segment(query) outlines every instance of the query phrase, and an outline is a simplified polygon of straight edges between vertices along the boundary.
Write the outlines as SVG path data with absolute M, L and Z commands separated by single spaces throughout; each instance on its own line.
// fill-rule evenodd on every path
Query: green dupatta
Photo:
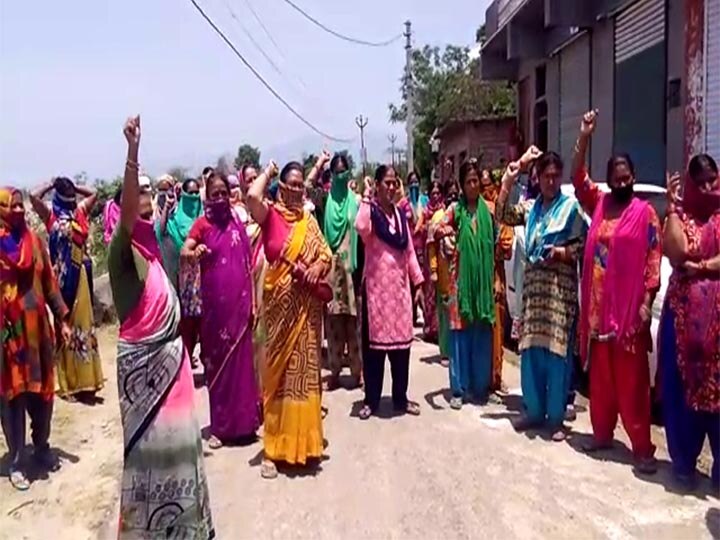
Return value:
M 357 214 L 358 206 L 355 195 L 349 188 L 350 173 L 347 171 L 333 176 L 330 192 L 325 204 L 324 223 L 324 235 L 333 253 L 337 252 L 348 230 L 350 231 L 350 273 L 357 268 L 357 232 L 354 226 L 354 222 Z
M 480 322 L 494 325 L 495 319 L 494 276 L 494 231 L 493 222 L 488 208 L 482 197 L 478 198 L 475 214 L 476 225 L 473 229 L 473 217 L 469 211 L 465 197 L 461 197 L 455 208 L 455 216 L 458 232 L 457 248 L 459 252 L 458 285 L 458 303 L 460 315 L 465 322 L 470 323 Z

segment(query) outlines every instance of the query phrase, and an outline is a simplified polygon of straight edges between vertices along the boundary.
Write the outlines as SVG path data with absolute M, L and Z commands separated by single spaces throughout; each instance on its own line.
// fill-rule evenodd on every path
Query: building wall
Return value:
M 683 132 L 680 128 L 683 124 L 684 110 L 682 106 L 686 99 L 684 64 L 684 31 L 685 25 L 684 0 L 670 0 L 668 4 L 667 21 L 667 72 L 668 82 L 680 79 L 680 103 L 676 106 L 671 106 L 668 102 L 666 130 L 667 142 L 667 152 L 666 161 L 668 170 L 681 170 L 684 166 L 684 139 Z
M 440 138 L 439 163 L 444 164 L 450 159 L 454 165 L 451 169 L 443 165 L 441 176 L 442 181 L 446 181 L 451 178 L 457 179 L 460 165 L 464 159 L 475 158 L 479 159 L 482 166 L 497 167 L 502 159 L 508 160 L 507 154 L 509 138 L 515 124 L 515 119 L 503 119 L 472 122 L 454 126 L 443 131 Z
M 613 151 L 614 84 L 614 23 L 612 19 L 604 19 L 594 25 L 591 37 L 591 75 L 592 79 L 591 92 L 591 107 L 599 111 L 600 117 L 596 130 L 593 136 L 590 156 L 591 174 L 594 178 L 603 179 L 606 173 L 606 161 Z

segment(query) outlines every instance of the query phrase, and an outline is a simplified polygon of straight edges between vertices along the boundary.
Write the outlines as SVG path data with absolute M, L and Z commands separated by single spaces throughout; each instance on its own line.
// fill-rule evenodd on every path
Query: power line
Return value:
M 243 0 L 246 6 L 260 26 L 268 38 L 282 58 L 285 59 L 285 55 L 274 38 L 272 34 L 265 25 L 262 20 L 254 9 L 250 0 Z
M 304 17 L 323 30 L 338 38 L 349 42 L 361 45 L 373 47 L 382 47 L 387 46 L 397 41 L 403 37 L 403 34 L 399 34 L 387 40 L 379 42 L 372 42 L 347 36 L 340 33 L 328 27 L 302 9 L 291 0 L 282 0 L 298 12 Z
M 243 63 L 271 94 L 287 108 L 293 115 L 314 132 L 330 140 L 337 142 L 348 143 L 353 141 L 353 139 L 343 139 L 332 136 L 315 127 L 311 122 L 307 120 L 288 103 L 262 76 L 245 58 L 237 49 L 233 44 L 196 2 L 196 0 L 190 0 L 194 7 L 212 28 L 223 40 Z

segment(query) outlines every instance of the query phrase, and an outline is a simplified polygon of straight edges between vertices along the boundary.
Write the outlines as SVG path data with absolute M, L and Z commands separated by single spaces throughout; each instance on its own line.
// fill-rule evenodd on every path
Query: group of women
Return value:
M 328 342 L 329 388 L 339 385 L 341 369 L 348 364 L 355 386 L 364 384 L 365 399 L 357 415 L 364 420 L 379 412 L 386 358 L 391 362 L 393 408 L 400 414 L 420 415 L 420 405 L 407 397 L 415 306 L 423 306 L 426 337 L 439 343 L 442 360 L 449 365 L 451 408 L 494 399 L 501 388 L 502 346 L 505 312 L 504 262 L 511 256 L 514 226 L 526 227 L 521 277 L 522 307 L 518 328 L 524 413 L 516 429 L 548 427 L 554 440 L 561 441 L 575 354 L 590 372 L 590 413 L 594 437 L 589 453 L 609 448 L 619 414 L 628 433 L 639 473 L 656 470 L 650 433 L 650 321 L 663 252 L 673 265 L 660 331 L 660 382 L 670 454 L 677 477 L 690 486 L 706 435 L 714 453 L 712 477 L 717 486 L 720 457 L 720 182 L 716 163 L 706 154 L 691 159 L 686 181 L 673 174 L 668 180 L 668 213 L 663 226 L 653 207 L 633 195 L 634 167 L 630 157 L 620 153 L 608 161 L 606 194 L 587 175 L 584 155 L 597 120 L 594 112 L 585 114 L 571 170 L 576 198 L 560 192 L 564 169 L 559 155 L 532 147 L 500 175 L 471 160 L 461 165 L 458 184 L 431 183 L 427 200 L 422 202 L 411 178 L 407 197 L 395 168 L 383 164 L 356 193 L 346 158 L 323 153 L 306 178 L 302 165 L 293 161 L 280 170 L 273 162 L 263 171 L 245 165 L 237 176 L 210 169 L 178 186 L 171 176 L 159 179 L 155 199 L 139 172 L 140 118 L 128 118 L 124 130 L 128 148 L 123 186 L 104 209 L 111 288 L 120 323 L 117 365 L 124 443 L 120 536 L 134 538 L 163 534 L 211 539 L 213 532 L 199 426 L 193 408 L 192 360 L 198 341 L 210 399 L 210 449 L 253 439 L 261 423 L 264 427 L 262 477 L 275 478 L 278 463 L 304 465 L 320 459 L 324 448 L 320 373 L 323 327 Z M 3 352 L 0 374 L 3 427 L 11 454 L 11 482 L 20 489 L 28 488 L 22 467 L 26 411 L 31 416 L 35 458 L 56 467 L 48 446 L 53 394 L 89 399 L 103 384 L 92 321 L 91 270 L 87 249 L 88 214 L 96 199 L 92 192 L 61 177 L 31 195 L 31 202 L 49 230 L 49 248 L 27 225 L 20 191 L 0 189 L 0 256 Z M 308 208 L 306 193 L 321 176 L 330 180 L 319 223 Z M 521 171 L 529 171 L 531 188 L 517 205 L 509 202 Z M 41 199 L 54 190 L 52 211 Z

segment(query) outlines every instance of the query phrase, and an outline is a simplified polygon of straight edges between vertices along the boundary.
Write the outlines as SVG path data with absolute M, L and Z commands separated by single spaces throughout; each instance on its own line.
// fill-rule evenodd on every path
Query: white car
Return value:
M 651 331 L 653 343 L 653 351 L 650 356 L 651 384 L 654 385 L 657 362 L 657 337 L 660 316 L 667 286 L 672 269 L 668 258 L 663 255 L 661 263 L 661 285 L 653 305 Z M 515 261 L 515 247 L 519 241 L 524 242 L 525 227 L 515 227 L 515 237 L 511 259 L 505 262 L 507 285 L 507 296 L 510 320 L 514 319 L 518 314 L 517 302 L 513 277 L 513 272 Z M 635 195 L 641 199 L 648 201 L 656 211 L 662 224 L 665 217 L 666 209 L 666 189 L 655 185 L 647 184 L 635 184 L 634 189 Z M 562 193 L 574 197 L 574 187 L 570 184 L 565 184 L 561 186 Z M 597 184 L 603 192 L 609 192 L 608 186 L 604 183 Z M 589 224 L 589 217 L 585 216 Z

